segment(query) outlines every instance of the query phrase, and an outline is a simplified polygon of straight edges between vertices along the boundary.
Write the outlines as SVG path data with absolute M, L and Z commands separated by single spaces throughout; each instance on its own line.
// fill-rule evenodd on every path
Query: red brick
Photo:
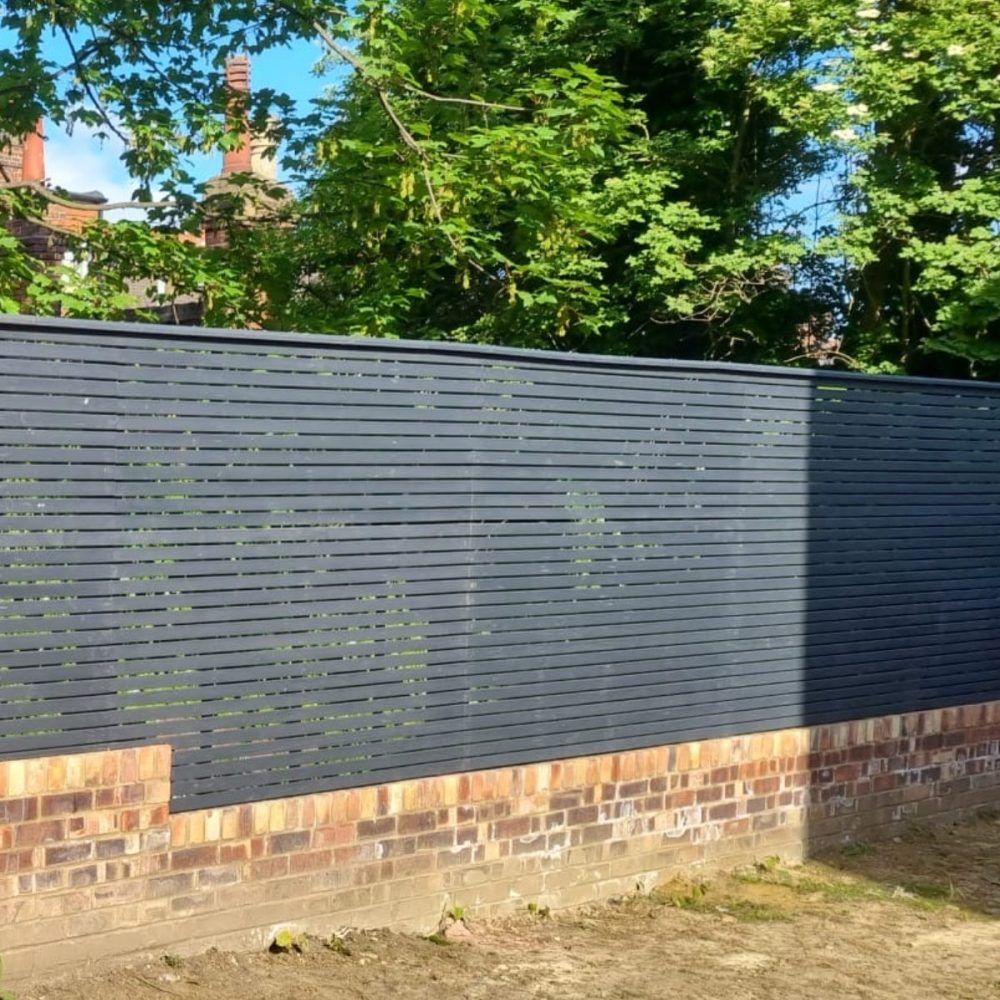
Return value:
M 94 846 L 92 842 L 84 841 L 78 841 L 70 844 L 60 845 L 46 848 L 44 854 L 44 862 L 46 867 L 72 863 L 89 859 L 92 855 Z
M 711 806 L 708 811 L 708 817 L 710 821 L 715 821 L 735 818 L 737 806 L 735 802 L 729 802 Z
M 35 866 L 34 853 L 30 850 L 4 852 L 0 857 L 0 874 L 14 874 L 23 871 L 31 871 Z
M 153 807 L 148 811 L 147 818 L 143 825 L 148 826 L 164 826 L 169 822 L 170 812 L 169 805 L 165 803 Z
M 145 786 L 140 782 L 121 786 L 121 800 L 122 804 L 137 804 L 145 801 Z
M 683 789 L 671 793 L 665 796 L 664 804 L 664 808 L 668 810 L 691 807 L 696 801 L 696 793 L 694 789 Z
M 531 821 L 529 816 L 519 816 L 498 821 L 494 824 L 491 832 L 493 839 L 504 840 L 529 835 L 531 827 Z M 594 816 L 596 820 L 597 807 L 589 807 L 593 809 Z
M 58 892 L 84 901 L 101 889 L 101 904 L 138 903 L 140 894 L 173 902 L 154 905 L 158 919 L 216 904 L 215 890 L 243 877 L 271 879 L 331 869 L 344 884 L 364 886 L 441 869 L 444 886 L 456 885 L 453 867 L 521 854 L 525 871 L 539 867 L 529 856 L 542 850 L 557 855 L 572 844 L 581 871 L 631 851 L 635 835 L 661 833 L 673 810 L 703 804 L 705 823 L 662 840 L 664 850 L 684 844 L 685 856 L 703 858 L 704 825 L 714 823 L 731 851 L 753 846 L 755 835 L 787 824 L 790 840 L 806 812 L 815 839 L 899 828 L 902 820 L 998 801 L 1000 769 L 994 770 L 1000 736 L 999 703 L 947 712 L 912 713 L 903 721 L 908 737 L 891 738 L 900 717 L 813 729 L 810 754 L 803 753 L 793 733 L 702 742 L 583 760 L 556 761 L 534 768 L 503 770 L 319 796 L 296 797 L 276 802 L 274 832 L 253 834 L 254 806 L 229 807 L 222 818 L 222 846 L 200 810 L 170 824 L 178 849 L 166 854 L 169 807 L 163 800 L 167 770 L 150 779 L 154 753 L 116 752 L 88 756 L 82 768 L 57 759 L 42 775 L 55 777 L 47 789 L 36 781 L 37 795 L 0 800 L 0 893 L 43 893 L 49 917 L 61 914 Z M 124 862 L 122 852 L 140 844 L 128 832 L 141 829 L 143 852 Z M 61 792 L 63 771 L 72 788 L 85 781 L 85 792 Z M 930 728 L 940 718 L 949 738 Z M 143 797 L 154 785 L 156 798 L 147 805 Z M 408 811 L 389 815 L 401 800 Z M 167 862 L 177 871 L 159 874 Z
M 253 833 L 253 809 L 251 805 L 244 805 L 239 807 L 238 818 L 238 830 L 240 838 L 247 838 Z
M 249 843 L 224 844 L 220 845 L 220 863 L 224 865 L 239 861 L 248 860 L 250 855 Z
M 405 814 L 398 817 L 397 824 L 397 830 L 400 835 L 428 832 L 434 830 L 436 826 L 436 814 L 432 811 Z
M 317 828 L 313 833 L 313 847 L 340 846 L 356 843 L 358 839 L 356 827 L 354 823 L 341 823 L 334 826 Z
M 19 846 L 33 846 L 66 839 L 66 825 L 64 820 L 50 820 L 34 823 L 27 823 L 16 828 L 15 843 Z
M 712 769 L 709 775 L 709 780 L 711 784 L 723 784 L 735 780 L 739 777 L 739 768 L 736 766 L 722 767 Z
M 96 844 L 96 856 L 100 859 L 109 859 L 119 857 L 126 853 L 126 840 L 123 838 L 99 839 Z
M 618 788 L 618 797 L 624 799 L 631 798 L 635 798 L 646 795 L 649 789 L 649 784 L 648 780 L 638 780 L 622 784 Z
M 133 832 L 139 830 L 142 824 L 142 814 L 140 809 L 123 809 L 120 813 L 119 825 L 121 830 L 125 832 Z
M 895 773 L 887 773 L 874 776 L 872 780 L 872 786 L 874 793 L 880 793 L 885 792 L 897 787 L 901 780 L 901 776 Z
M 18 823 L 35 820 L 38 816 L 38 798 L 0 799 L 0 823 Z
M 90 865 L 82 868 L 69 870 L 69 885 L 73 888 L 80 888 L 89 886 L 94 884 L 98 881 L 99 875 L 99 871 L 97 865 Z
M 515 839 L 512 843 L 512 854 L 517 855 L 544 852 L 547 848 L 547 838 L 545 834 L 539 834 L 532 837 Z
M 285 833 L 273 834 L 269 841 L 269 853 L 274 854 L 292 853 L 306 850 L 310 845 L 311 836 L 309 831 L 295 831 Z
M 563 793 L 551 796 L 549 802 L 549 808 L 554 811 L 564 810 L 579 807 L 582 803 L 582 793 L 578 791 L 570 793 Z
M 92 791 L 86 790 L 46 795 L 41 797 L 41 812 L 42 816 L 48 817 L 78 813 L 92 809 L 94 799 Z
M 201 846 L 171 851 L 170 860 L 170 867 L 175 870 L 195 868 L 202 868 L 219 863 L 219 849 L 217 844 L 207 844 Z
M 34 885 L 35 891 L 41 892 L 57 890 L 64 888 L 66 871 L 58 869 L 42 871 L 36 872 L 34 878 Z
M 476 807 L 475 814 L 475 819 L 479 822 L 488 822 L 509 817 L 512 811 L 512 803 L 508 800 L 498 800 L 480 804 Z
M 289 856 L 289 870 L 291 874 L 297 874 L 331 868 L 333 861 L 333 851 L 328 849 L 297 853 Z
M 106 881 L 112 881 L 117 879 L 130 878 L 133 873 L 133 865 L 131 861 L 115 861 L 113 862 L 107 862 L 104 866 L 104 877 Z
M 396 817 L 392 816 L 388 816 L 373 820 L 367 820 L 359 821 L 356 826 L 357 832 L 357 836 L 362 839 L 383 837 L 392 834 L 396 831 Z
M 378 842 L 380 853 L 383 858 L 390 858 L 414 853 L 416 850 L 416 837 L 406 837 L 404 838 L 396 838 Z
M 569 809 L 567 812 L 567 823 L 571 826 L 580 826 L 596 822 L 599 817 L 599 808 L 595 805 Z
M 417 851 L 436 850 L 452 847 L 456 842 L 456 832 L 452 827 L 417 835 Z M 474 833 L 477 828 L 472 828 Z

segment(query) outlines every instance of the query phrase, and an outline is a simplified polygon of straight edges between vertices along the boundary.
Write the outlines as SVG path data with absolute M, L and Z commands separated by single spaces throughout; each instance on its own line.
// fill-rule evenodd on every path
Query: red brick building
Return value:
M 12 217 L 5 222 L 7 229 L 20 238 L 33 258 L 55 264 L 72 262 L 68 236 L 81 234 L 88 224 L 101 218 L 107 199 L 99 191 L 69 192 L 53 189 L 46 176 L 43 125 L 41 119 L 32 133 L 0 144 L 0 180 L 10 185 L 38 186 L 54 195 L 46 204 L 44 218 L 36 222 Z M 276 162 L 267 136 L 252 136 L 241 109 L 243 142 L 224 154 L 221 172 L 207 182 L 202 237 L 179 236 L 208 247 L 226 247 L 234 227 L 273 222 L 284 196 L 274 196 L 277 185 Z M 128 282 L 129 292 L 137 299 L 137 311 L 152 312 L 162 323 L 197 324 L 202 316 L 202 303 L 197 295 L 171 296 L 163 282 L 144 280 Z M 234 94 L 250 94 L 250 60 L 246 55 L 230 57 L 226 67 L 226 84 Z
M 102 205 L 108 201 L 100 191 L 66 192 L 59 196 L 61 201 L 47 201 L 44 219 L 37 222 L 14 218 L 7 221 L 7 228 L 21 239 L 33 257 L 43 261 L 63 262 L 68 252 L 67 234 L 79 234 L 90 223 L 100 218 Z M 34 131 L 23 137 L 10 140 L 0 148 L 0 177 L 5 183 L 31 185 L 48 188 L 45 163 L 45 143 L 43 131 L 43 123 L 40 119 Z

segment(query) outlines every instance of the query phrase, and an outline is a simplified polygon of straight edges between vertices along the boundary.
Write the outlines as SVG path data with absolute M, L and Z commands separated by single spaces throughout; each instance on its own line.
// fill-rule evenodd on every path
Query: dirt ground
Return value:
M 462 926 L 430 939 L 384 932 L 349 932 L 326 941 L 307 939 L 287 953 L 231 954 L 214 951 L 183 960 L 173 957 L 105 974 L 19 988 L 16 1000 L 164 1000 L 164 996 L 199 1000 L 414 1000 L 418 998 L 505 998 L 643 1000 L 678 998 L 685 1000 L 835 1000 L 1000 999 L 1000 818 L 990 817 L 960 824 L 913 829 L 895 842 L 870 846 L 861 843 L 806 866 L 784 867 L 777 858 L 703 883 L 675 881 L 649 894 L 615 900 L 601 906 L 550 915 L 534 911 L 491 923 L 470 922 L 468 938 Z

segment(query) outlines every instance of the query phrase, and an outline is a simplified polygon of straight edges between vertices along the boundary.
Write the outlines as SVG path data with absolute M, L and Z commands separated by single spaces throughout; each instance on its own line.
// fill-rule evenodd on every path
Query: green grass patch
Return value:
M 892 902 L 915 906 L 921 909 L 935 909 L 954 904 L 956 892 L 953 886 L 927 881 L 911 880 L 898 884 L 883 884 L 866 878 L 847 876 L 835 870 L 816 865 L 807 865 L 800 868 L 768 867 L 757 865 L 751 868 L 737 869 L 732 877 L 742 884 L 780 887 L 801 896 L 813 896 L 835 903 L 855 903 L 869 901 Z
M 689 883 L 675 882 L 651 891 L 646 898 L 655 905 L 666 906 L 687 911 L 733 917 L 742 922 L 771 922 L 792 920 L 792 913 L 767 901 L 737 897 L 723 890 L 719 891 L 705 882 Z

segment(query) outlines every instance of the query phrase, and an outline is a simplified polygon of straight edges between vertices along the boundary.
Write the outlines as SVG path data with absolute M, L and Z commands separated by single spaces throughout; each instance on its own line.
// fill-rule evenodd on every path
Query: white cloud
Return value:
M 90 130 L 77 125 L 72 136 L 50 125 L 47 131 L 46 150 L 46 175 L 52 185 L 73 192 L 99 191 L 111 202 L 130 201 L 136 185 L 130 177 L 120 159 L 125 146 L 115 137 L 102 141 Z M 144 218 L 146 213 L 139 209 L 109 211 L 105 217 L 111 221 Z M 197 173 L 207 175 L 211 172 L 209 159 L 199 157 L 199 163 L 192 165 Z M 163 198 L 163 191 L 155 191 L 154 197 Z
M 49 126 L 45 150 L 46 162 L 46 174 L 52 185 L 74 192 L 99 191 L 110 201 L 131 200 L 133 185 L 119 158 L 123 149 L 119 140 L 112 140 L 102 143 L 90 131 L 77 127 L 72 137 Z M 141 217 L 141 212 L 111 213 L 108 218 Z

